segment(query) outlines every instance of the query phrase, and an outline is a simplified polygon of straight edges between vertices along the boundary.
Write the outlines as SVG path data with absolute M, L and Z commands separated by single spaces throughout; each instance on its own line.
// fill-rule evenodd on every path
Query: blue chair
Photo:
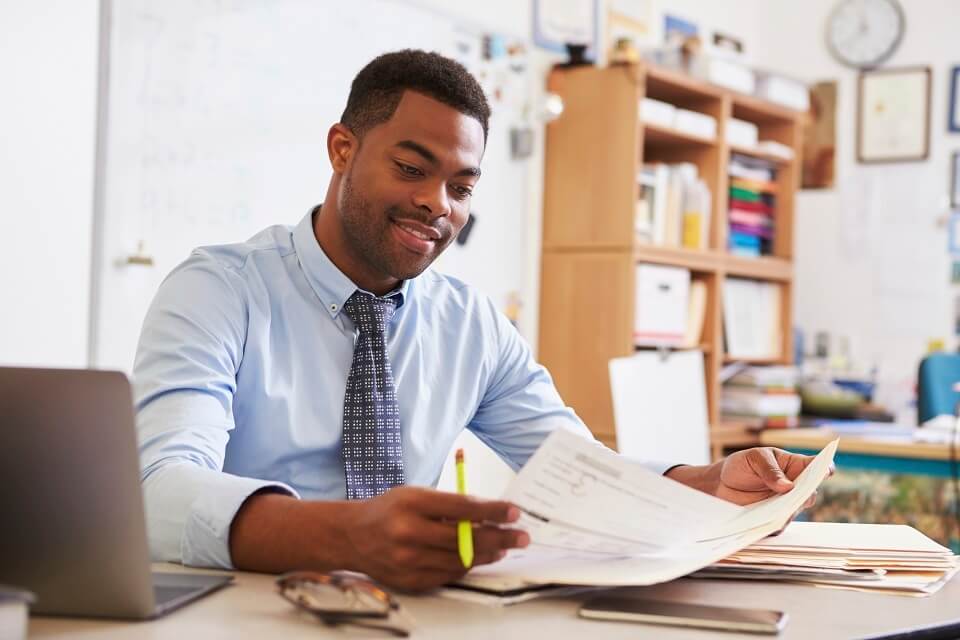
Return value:
M 920 362 L 918 378 L 918 419 L 921 424 L 939 415 L 954 415 L 960 398 L 960 394 L 953 389 L 955 384 L 960 383 L 960 354 L 950 353 L 935 353 L 927 356 Z

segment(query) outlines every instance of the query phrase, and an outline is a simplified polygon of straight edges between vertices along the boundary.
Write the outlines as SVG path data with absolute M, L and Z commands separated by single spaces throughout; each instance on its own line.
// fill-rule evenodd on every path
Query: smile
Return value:
M 393 226 L 397 238 L 402 245 L 411 251 L 423 255 L 429 254 L 433 251 L 440 234 L 436 230 L 419 228 L 401 221 L 393 221 Z

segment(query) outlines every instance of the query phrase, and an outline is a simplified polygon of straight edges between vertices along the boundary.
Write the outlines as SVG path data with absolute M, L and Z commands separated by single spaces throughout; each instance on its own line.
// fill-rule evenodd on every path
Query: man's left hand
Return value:
M 814 458 L 770 447 L 758 447 L 736 452 L 719 462 L 719 476 L 714 495 L 725 500 L 741 505 L 747 505 L 791 490 L 795 486 L 793 482 Z M 816 493 L 808 499 L 803 508 L 812 506 L 816 497 Z
M 793 482 L 814 458 L 770 447 L 758 447 L 736 452 L 713 464 L 705 466 L 679 466 L 667 472 L 667 477 L 725 500 L 741 505 L 746 505 L 757 502 L 778 494 L 786 493 L 793 488 Z M 803 509 L 814 505 L 816 493 L 805 502 Z

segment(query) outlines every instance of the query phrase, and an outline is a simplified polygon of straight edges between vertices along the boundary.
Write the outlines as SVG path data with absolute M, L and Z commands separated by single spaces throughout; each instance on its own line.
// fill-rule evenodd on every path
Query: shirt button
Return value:
M 330 305 L 331 311 L 336 311 L 338 307 L 336 304 L 332 304 Z

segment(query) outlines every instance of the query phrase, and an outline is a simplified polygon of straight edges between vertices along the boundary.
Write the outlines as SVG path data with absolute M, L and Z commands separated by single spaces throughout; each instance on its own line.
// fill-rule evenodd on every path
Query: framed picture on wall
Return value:
M 861 73 L 859 79 L 857 137 L 857 158 L 860 163 L 920 161 L 926 160 L 929 153 L 931 72 L 930 67 L 910 67 L 873 70 Z
M 950 72 L 949 92 L 950 100 L 948 111 L 948 128 L 950 132 L 960 132 L 960 96 L 957 95 L 960 93 L 960 66 L 954 66 Z
M 951 207 L 954 209 L 960 209 L 960 151 L 956 151 L 952 153 L 951 172 Z
M 533 0 L 533 40 L 537 47 L 560 53 L 566 52 L 568 44 L 585 46 L 586 60 L 597 61 L 599 41 L 599 0 Z

